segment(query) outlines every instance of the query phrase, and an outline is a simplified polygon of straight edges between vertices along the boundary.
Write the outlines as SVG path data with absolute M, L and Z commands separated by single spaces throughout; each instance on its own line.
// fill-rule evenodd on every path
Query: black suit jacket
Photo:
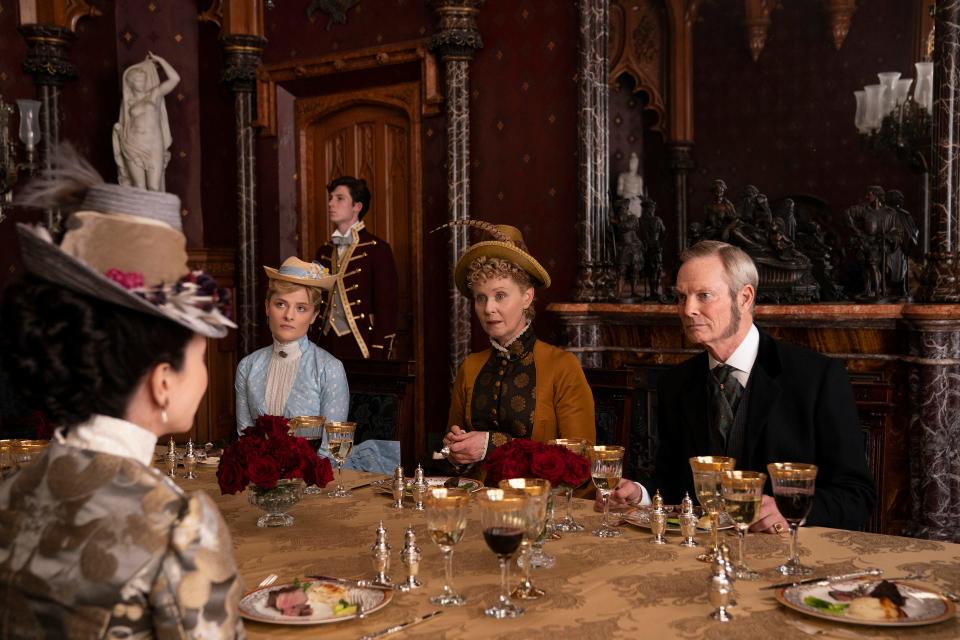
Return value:
M 771 462 L 796 462 L 815 463 L 818 467 L 814 504 L 807 520 L 808 525 L 850 529 L 861 528 L 868 519 L 876 499 L 874 484 L 866 463 L 865 448 L 849 378 L 841 362 L 814 352 L 779 341 L 760 331 L 759 352 L 748 382 L 750 387 L 743 459 L 737 460 L 736 469 L 767 472 L 766 465 Z M 708 386 L 708 358 L 706 351 L 663 373 L 658 382 L 658 447 L 654 475 L 643 484 L 651 493 L 658 489 L 668 503 L 678 504 L 686 490 L 695 498 L 688 458 L 699 455 L 718 455 L 721 451 L 710 451 Z M 768 480 L 765 494 L 772 494 Z

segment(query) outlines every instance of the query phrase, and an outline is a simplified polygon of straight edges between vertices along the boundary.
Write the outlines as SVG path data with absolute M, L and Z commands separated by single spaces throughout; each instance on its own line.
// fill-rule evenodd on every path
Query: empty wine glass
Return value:
M 812 506 L 815 489 L 815 481 L 818 469 L 814 464 L 784 462 L 767 464 L 777 508 L 789 525 L 791 532 L 790 559 L 776 569 L 782 574 L 790 576 L 800 576 L 812 574 L 813 568 L 800 564 L 798 544 L 798 529 L 805 521 Z
M 587 450 L 591 461 L 591 474 L 594 485 L 601 494 L 604 506 L 602 526 L 592 532 L 595 537 L 618 537 L 622 535 L 621 531 L 610 526 L 608 522 L 609 508 L 609 495 L 618 485 L 622 477 L 624 447 L 599 445 L 591 447 Z
M 495 605 L 485 609 L 485 615 L 499 619 L 519 617 L 525 611 L 511 602 L 509 592 L 509 570 L 512 557 L 519 547 L 527 529 L 529 520 L 533 516 L 528 495 L 521 491 L 506 489 L 484 489 L 477 494 L 484 538 L 489 548 L 497 555 L 501 571 L 501 592 Z
M 298 416 L 289 419 L 288 426 L 292 435 L 296 437 L 303 437 L 310 445 L 314 451 L 318 451 L 322 445 L 325 419 L 323 416 Z M 303 492 L 306 494 L 318 494 L 323 493 L 321 489 L 314 485 L 308 485 Z
M 356 427 L 356 423 L 350 422 L 328 422 L 323 426 L 327 436 L 327 448 L 337 463 L 337 484 L 336 489 L 328 493 L 328 497 L 336 498 L 353 496 L 351 492 L 342 486 L 342 468 L 345 461 L 352 449 Z
M 582 532 L 585 528 L 583 523 L 576 521 L 572 514 L 572 493 L 575 487 L 569 486 L 561 486 L 565 500 L 565 514 L 561 519 L 553 521 L 553 526 L 556 531 L 565 532 Z M 571 439 L 562 438 L 549 440 L 548 444 L 560 445 L 565 447 L 572 452 L 578 455 L 585 456 L 588 443 L 586 439 L 579 438 Z
M 736 527 L 738 535 L 738 560 L 734 568 L 734 577 L 743 580 L 757 580 L 760 576 L 758 572 L 751 570 L 744 562 L 744 550 L 746 533 L 750 526 L 759 518 L 762 495 L 767 476 L 763 473 L 750 471 L 726 471 L 721 479 L 722 496 L 725 504 L 725 510 Z
M 704 562 L 712 562 L 718 550 L 719 539 L 718 537 L 720 514 L 723 510 L 723 500 L 721 490 L 721 479 L 723 472 L 733 470 L 736 462 L 734 458 L 725 456 L 699 456 L 688 459 L 693 473 L 694 486 L 698 501 L 705 512 L 710 515 L 712 536 L 712 547 L 699 555 L 697 559 Z
M 461 540 L 467 524 L 467 510 L 469 502 L 469 494 L 467 490 L 441 487 L 429 488 L 426 495 L 426 507 L 427 527 L 430 537 L 441 550 L 444 556 L 445 581 L 442 593 L 429 599 L 432 603 L 447 606 L 461 606 L 467 599 L 455 591 L 452 585 L 453 572 L 452 567 L 452 560 L 454 548 Z
M 522 555 L 518 562 L 522 562 L 524 576 L 519 586 L 511 593 L 511 597 L 519 599 L 536 599 L 546 595 L 544 591 L 534 586 L 531 579 L 532 559 L 534 550 L 533 545 L 543 532 L 546 525 L 547 505 L 551 488 L 550 482 L 544 479 L 528 478 L 515 478 L 501 481 L 498 486 L 502 489 L 513 489 L 522 491 L 530 497 L 533 517 L 529 518 L 522 542 Z

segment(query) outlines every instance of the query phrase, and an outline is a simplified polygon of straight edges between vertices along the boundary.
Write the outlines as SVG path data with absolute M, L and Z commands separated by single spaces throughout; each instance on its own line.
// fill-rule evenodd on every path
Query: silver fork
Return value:
M 361 620 L 365 618 L 366 616 L 364 609 L 362 598 L 359 598 L 356 603 L 357 607 L 356 617 Z
M 265 588 L 270 586 L 275 583 L 278 579 L 278 574 L 272 573 L 268 575 L 259 583 L 258 588 Z

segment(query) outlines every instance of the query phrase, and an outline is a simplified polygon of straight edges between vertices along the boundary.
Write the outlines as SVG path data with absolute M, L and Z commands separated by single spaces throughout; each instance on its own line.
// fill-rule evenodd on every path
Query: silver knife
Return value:
M 758 590 L 770 590 L 789 587 L 797 585 L 816 584 L 827 584 L 834 582 L 871 576 L 878 576 L 883 574 L 883 569 L 872 568 L 854 572 L 830 576 L 810 578 L 774 584 L 762 587 Z
M 396 625 L 362 636 L 361 640 L 371 640 L 396 633 L 410 626 L 418 624 L 443 613 L 443 610 L 436 610 L 431 612 Z

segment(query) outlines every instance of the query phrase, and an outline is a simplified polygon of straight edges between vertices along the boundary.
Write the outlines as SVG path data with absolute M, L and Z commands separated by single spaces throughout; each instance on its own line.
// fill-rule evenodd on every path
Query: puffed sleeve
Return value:
M 247 387 L 249 374 L 251 366 L 251 361 L 249 357 L 243 359 L 239 364 L 237 369 L 235 381 L 237 434 L 242 434 L 243 430 L 254 425 L 254 419 L 249 413 Z
M 171 532 L 169 542 L 149 595 L 157 638 L 191 639 L 196 638 L 245 638 L 242 621 L 239 615 L 238 605 L 242 592 L 242 586 L 233 556 L 233 545 L 227 528 L 218 510 L 208 495 L 202 492 L 195 492 L 189 496 Z
M 593 395 L 579 362 L 572 353 L 563 353 L 556 374 L 554 390 L 555 413 L 557 418 L 559 438 L 583 438 L 592 444 L 596 442 L 595 412 Z
M 318 379 L 317 384 L 320 396 L 319 414 L 331 421 L 346 421 L 348 417 L 350 397 L 349 387 L 344 367 L 341 361 L 330 355 L 322 360 L 317 368 Z

